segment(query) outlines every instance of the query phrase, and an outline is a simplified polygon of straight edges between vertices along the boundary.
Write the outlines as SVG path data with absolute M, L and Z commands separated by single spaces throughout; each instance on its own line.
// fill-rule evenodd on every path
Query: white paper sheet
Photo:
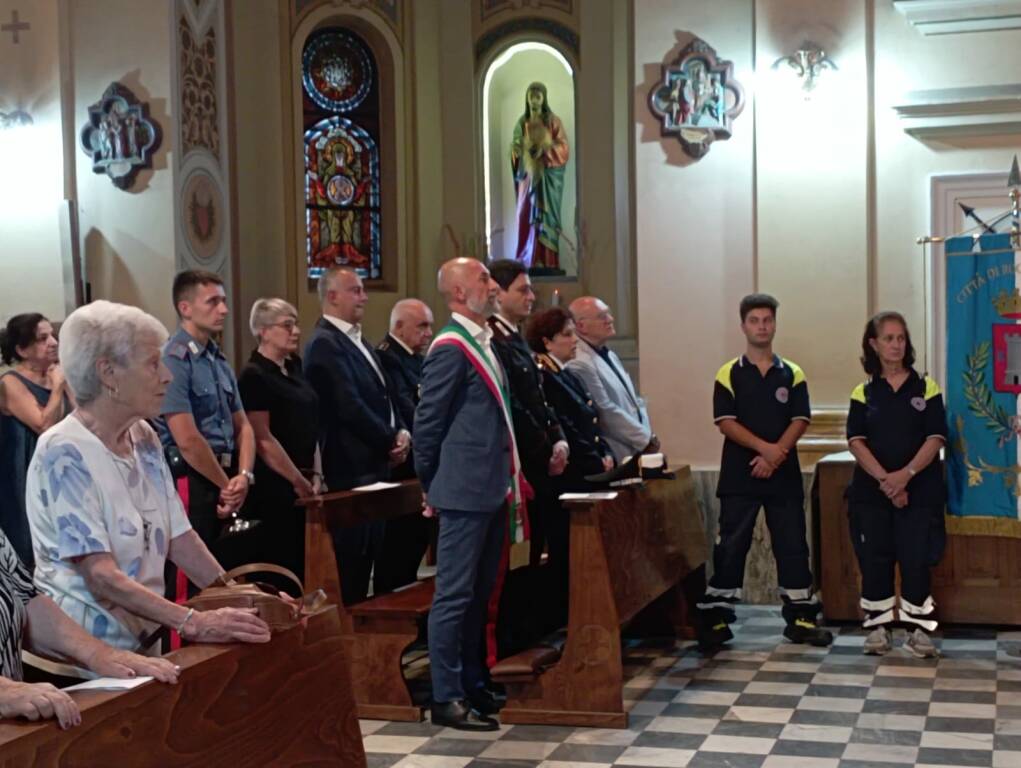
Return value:
M 375 491 L 388 489 L 398 487 L 399 483 L 381 482 L 376 482 L 367 485 L 356 487 L 350 490 L 360 492 Z
M 102 690 L 111 691 L 128 690 L 155 679 L 150 676 L 141 676 L 133 678 L 118 678 L 102 677 L 87 681 L 67 687 L 61 690 L 67 691 L 82 690 Z
M 612 500 L 616 498 L 618 494 L 616 491 L 597 491 L 599 492 L 580 493 L 572 492 L 560 494 L 559 499 L 562 501 L 572 501 L 576 500 L 580 501 L 597 500 Z

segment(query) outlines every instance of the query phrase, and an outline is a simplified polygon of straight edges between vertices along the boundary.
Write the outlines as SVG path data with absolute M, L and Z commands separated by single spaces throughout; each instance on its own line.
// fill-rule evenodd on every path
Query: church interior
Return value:
M 1021 767 L 1021 379 L 1012 375 L 1012 326 L 1020 320 L 1021 178 L 1021 0 L 0 0 L 0 321 L 38 311 L 55 325 L 96 299 L 139 307 L 174 333 L 180 318 L 170 287 L 181 270 L 204 270 L 220 276 L 230 309 L 218 345 L 238 372 L 260 343 L 249 329 L 249 311 L 261 297 L 277 297 L 294 306 L 304 345 L 320 318 L 321 284 L 338 264 L 359 277 L 367 294 L 361 333 L 373 345 L 386 337 L 395 301 L 416 297 L 432 309 L 438 333 L 451 315 L 436 271 L 450 259 L 524 261 L 539 312 L 598 296 L 610 310 L 616 333 L 606 343 L 639 397 L 670 475 L 608 499 L 587 496 L 570 509 L 570 608 L 556 642 L 524 650 L 489 667 L 505 702 L 497 730 L 470 732 L 430 722 L 427 621 L 437 565 L 432 547 L 414 586 L 347 607 L 340 603 L 330 521 L 418 513 L 423 489 L 408 479 L 382 501 L 344 490 L 304 513 L 305 589 L 324 588 L 332 606 L 261 646 L 194 644 L 173 652 L 184 670 L 178 685 L 77 693 L 84 723 L 74 729 L 0 718 L 0 763 L 7 765 L 325 765 L 415 768 L 605 768 L 616 767 L 879 768 L 885 765 Z M 937 512 L 945 543 L 931 565 L 938 658 L 915 658 L 903 644 L 915 625 L 897 625 L 887 654 L 863 655 L 872 610 L 861 590 L 861 547 L 849 530 L 847 487 L 863 469 L 848 413 L 864 380 L 862 327 L 883 310 L 899 313 L 920 379 L 941 390 L 948 412 L 933 470 L 945 463 L 947 510 Z M 793 450 L 800 465 L 798 520 L 829 645 L 789 642 L 781 610 L 791 605 L 766 515 L 750 520 L 747 561 L 736 589 L 712 591 L 721 535 L 721 477 L 720 366 L 745 350 L 743 296 L 774 296 L 776 366 L 810 388 L 810 423 Z M 693 619 L 703 592 L 743 600 L 730 624 L 734 640 L 706 652 Z M 510 568 L 531 566 L 526 544 L 509 547 Z

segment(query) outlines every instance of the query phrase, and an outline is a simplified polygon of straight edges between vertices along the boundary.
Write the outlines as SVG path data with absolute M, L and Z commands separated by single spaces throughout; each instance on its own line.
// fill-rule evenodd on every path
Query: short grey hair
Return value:
M 294 306 L 281 298 L 259 298 L 253 304 L 250 315 L 249 327 L 256 340 L 260 340 L 259 332 L 273 325 L 280 317 L 292 317 L 297 321 L 298 313 Z
M 79 404 L 87 404 L 95 400 L 103 390 L 96 363 L 104 357 L 121 367 L 127 367 L 134 357 L 138 336 L 148 333 L 155 336 L 160 346 L 168 339 L 168 331 L 158 319 L 136 307 L 102 300 L 98 300 L 73 311 L 61 325 L 59 340 L 59 360 L 72 391 Z
M 416 298 L 406 298 L 400 300 L 394 304 L 390 315 L 389 328 L 391 332 L 395 330 L 398 322 L 404 320 L 408 311 L 414 307 L 421 306 L 428 309 L 424 302 Z
M 331 287 L 336 276 L 345 272 L 358 276 L 357 271 L 351 267 L 343 266 L 333 266 L 324 270 L 319 277 L 317 285 L 317 292 L 321 304 L 326 303 L 327 294 Z

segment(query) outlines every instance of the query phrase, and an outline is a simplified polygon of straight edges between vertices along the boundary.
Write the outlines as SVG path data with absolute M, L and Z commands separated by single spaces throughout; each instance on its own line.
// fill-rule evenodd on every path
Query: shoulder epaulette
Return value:
M 178 341 L 172 341 L 167 346 L 166 351 L 167 355 L 180 359 L 186 359 L 188 355 L 188 348 L 185 343 Z

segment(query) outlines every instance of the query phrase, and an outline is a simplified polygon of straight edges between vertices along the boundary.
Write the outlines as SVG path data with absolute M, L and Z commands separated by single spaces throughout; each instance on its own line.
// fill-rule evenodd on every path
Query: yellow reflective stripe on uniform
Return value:
M 802 369 L 797 364 L 786 358 L 781 358 L 786 365 L 791 368 L 793 375 L 793 381 L 792 388 L 797 386 L 801 383 L 806 381 L 805 375 Z
M 925 376 L 925 390 L 924 399 L 928 400 L 938 395 L 941 395 L 941 390 L 938 384 L 933 379 L 928 376 Z
M 853 390 L 851 394 L 851 401 L 857 401 L 863 404 L 866 404 L 865 389 L 865 384 L 864 382 L 857 385 Z
M 731 371 L 733 366 L 738 362 L 739 358 L 735 358 L 721 366 L 716 375 L 715 380 L 723 386 L 733 395 L 735 394 L 732 384 L 731 377 Z

